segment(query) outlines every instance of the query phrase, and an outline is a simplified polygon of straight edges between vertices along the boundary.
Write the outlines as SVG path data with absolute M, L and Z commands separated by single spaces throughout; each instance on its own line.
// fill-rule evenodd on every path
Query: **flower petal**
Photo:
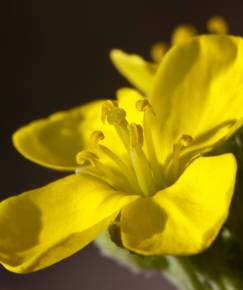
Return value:
M 156 112 L 158 123 L 157 129 L 160 136 L 159 145 L 161 147 L 164 155 L 161 159 L 165 160 L 172 151 L 173 145 L 184 134 L 192 135 L 194 142 L 189 149 L 194 150 L 196 145 L 197 150 L 212 146 L 225 136 L 243 115 L 242 109 L 243 105 L 243 39 L 239 37 L 235 37 L 222 35 L 196 37 L 189 41 L 181 45 L 177 45 L 169 51 L 163 59 L 158 70 L 154 87 L 150 100 Z
M 128 81 L 147 95 L 151 92 L 153 86 L 155 75 L 157 69 L 157 65 L 152 63 L 147 62 L 139 56 L 134 54 L 128 54 L 118 49 L 111 50 L 111 59 L 113 63 L 119 72 L 126 77 Z
M 41 119 L 33 122 L 21 128 L 14 133 L 13 138 L 13 143 L 18 151 L 27 158 L 39 164 L 53 169 L 64 170 L 74 170 L 76 166 L 76 161 L 75 157 L 77 153 L 87 146 L 87 142 L 92 131 L 99 128 L 101 126 L 100 115 L 102 100 L 92 102 L 68 111 L 60 112 L 56 113 L 45 119 Z
M 217 235 L 222 225 L 227 218 L 230 204 L 234 188 L 236 169 L 236 162 L 232 154 L 228 154 L 212 157 L 205 157 L 195 160 L 185 171 L 175 184 L 155 194 L 152 198 L 140 199 L 129 205 L 124 208 L 121 213 L 121 221 L 122 239 L 124 246 L 133 251 L 145 255 L 187 255 L 199 253 L 209 247 Z
M 114 191 L 110 186 L 94 178 L 84 175 L 76 174 L 49 184 L 45 187 L 39 188 L 5 200 L 0 203 L 0 229 L 1 233 L 0 242 L 0 261 L 5 267 L 11 271 L 19 273 L 23 273 L 35 271 L 44 268 L 61 260 L 73 254 L 77 251 L 85 246 L 91 241 L 104 229 L 111 223 L 124 205 L 135 200 L 136 196 Z

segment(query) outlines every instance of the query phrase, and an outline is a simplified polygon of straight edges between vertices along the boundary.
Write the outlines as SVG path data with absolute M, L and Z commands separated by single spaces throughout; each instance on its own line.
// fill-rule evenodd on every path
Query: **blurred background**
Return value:
M 3 39 L 7 34 L 7 41 L 4 40 L 2 48 L 8 52 L 3 52 L 4 75 L 8 77 L 2 86 L 1 109 L 0 153 L 1 175 L 1 187 L 0 200 L 23 191 L 43 185 L 63 175 L 40 167 L 24 159 L 16 152 L 11 144 L 11 134 L 19 127 L 37 118 L 44 117 L 53 112 L 69 108 L 93 99 L 114 97 L 116 89 L 127 84 L 119 75 L 110 63 L 108 55 L 111 48 L 118 47 L 128 52 L 135 52 L 149 59 L 149 50 L 153 43 L 162 40 L 169 40 L 171 32 L 176 25 L 184 23 L 195 24 L 201 31 L 205 31 L 205 23 L 208 18 L 215 15 L 221 15 L 229 22 L 231 33 L 243 36 L 243 22 L 242 18 L 243 0 L 219 1 L 171 0 L 167 1 L 161 0 L 138 1 L 126 0 L 115 1 L 53 0 L 27 0 L 19 1 L 9 0 L 4 11 Z M 102 257 L 94 246 L 90 245 L 74 256 L 52 267 L 33 274 L 25 275 L 16 275 L 8 272 L 0 267 L 0 289 L 67 290 L 81 289 L 90 290 L 162 290 L 170 290 L 174 289 L 157 273 L 134 274 L 109 259 Z

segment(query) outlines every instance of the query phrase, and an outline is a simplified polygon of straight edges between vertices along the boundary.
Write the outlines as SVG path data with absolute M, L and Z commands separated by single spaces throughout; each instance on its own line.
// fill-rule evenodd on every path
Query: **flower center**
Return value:
M 85 173 L 96 177 L 108 183 L 118 190 L 139 194 L 144 196 L 148 196 L 152 195 L 163 188 L 168 185 L 163 174 L 163 169 L 157 158 L 148 122 L 144 122 L 144 125 L 133 123 L 128 123 L 125 110 L 119 107 L 117 102 L 107 100 L 102 107 L 101 118 L 103 123 L 107 123 L 111 125 L 115 128 L 116 132 L 123 144 L 125 149 L 125 154 L 121 156 L 117 154 L 112 150 L 100 143 L 105 137 L 102 131 L 94 131 L 91 135 L 88 149 L 77 153 L 76 160 L 79 166 L 77 172 Z M 176 175 L 179 168 L 179 156 L 182 148 L 186 147 L 191 141 L 190 135 L 183 135 L 177 144 L 175 144 L 172 158 L 172 162 L 170 167 L 171 175 Z M 156 117 L 152 107 L 147 100 L 138 100 L 136 106 L 137 110 L 143 112 L 145 117 L 149 115 Z

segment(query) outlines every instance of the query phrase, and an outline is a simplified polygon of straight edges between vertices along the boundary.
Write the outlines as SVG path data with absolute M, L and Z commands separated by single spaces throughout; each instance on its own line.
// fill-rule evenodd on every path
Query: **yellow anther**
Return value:
M 108 112 L 112 111 L 113 109 L 118 107 L 118 105 L 117 101 L 109 100 L 105 101 L 102 105 L 101 114 L 101 119 L 103 123 L 105 123 L 107 119 L 107 116 Z
M 92 133 L 90 137 L 89 144 L 90 142 L 90 148 L 94 148 L 94 150 L 97 146 L 99 142 L 100 141 L 104 139 L 105 137 L 102 131 L 96 130 L 93 132 Z
M 107 114 L 106 118 L 109 124 L 110 123 L 111 125 L 126 126 L 127 126 L 126 115 L 126 111 L 118 107 L 115 107 L 111 110 L 107 111 Z
M 142 112 L 149 111 L 153 114 L 155 115 L 155 113 L 152 106 L 148 101 L 149 100 L 143 99 L 137 101 L 135 106 L 137 109 L 138 110 Z
M 119 108 L 118 103 L 115 101 L 109 101 L 111 100 L 104 102 L 102 108 L 102 120 L 103 122 L 107 121 L 110 124 L 114 126 L 118 134 L 127 150 L 129 150 L 129 136 L 128 129 L 127 127 L 128 123 L 126 119 L 126 111 L 121 108 Z
M 193 140 L 192 136 L 191 136 L 187 134 L 183 134 L 180 138 L 178 142 L 175 144 L 174 145 L 174 154 L 179 154 L 182 149 L 191 145 L 193 141 Z
M 77 164 L 82 166 L 86 165 L 90 163 L 92 166 L 96 166 L 98 160 L 98 156 L 94 153 L 86 150 L 84 150 L 80 152 L 76 155 L 76 160 Z
M 229 28 L 227 23 L 223 17 L 217 16 L 215 16 L 211 18 L 207 21 L 207 28 L 209 32 L 216 34 L 227 34 L 229 32 Z
M 151 57 L 154 62 L 160 62 L 162 58 L 168 50 L 169 48 L 168 44 L 167 44 L 164 42 L 158 42 L 154 44 L 151 48 L 150 53 Z
M 194 36 L 197 35 L 197 31 L 195 27 L 191 25 L 188 25 L 184 24 L 186 25 L 181 25 L 175 28 L 174 32 L 172 34 L 171 40 L 172 44 L 177 44 L 182 43 L 189 40 Z
M 185 134 L 181 136 L 180 143 L 183 147 L 187 147 L 191 145 L 193 141 L 193 140 L 192 136 Z
M 178 142 L 174 144 L 173 149 L 172 162 L 170 165 L 168 177 L 169 183 L 167 184 L 169 184 L 176 179 L 181 171 L 180 156 L 183 149 L 191 145 L 193 141 L 193 137 L 187 134 L 183 134 L 180 138 Z
M 142 148 L 143 142 L 143 129 L 141 125 L 133 123 L 132 122 L 129 126 L 130 139 L 130 143 L 133 148 Z

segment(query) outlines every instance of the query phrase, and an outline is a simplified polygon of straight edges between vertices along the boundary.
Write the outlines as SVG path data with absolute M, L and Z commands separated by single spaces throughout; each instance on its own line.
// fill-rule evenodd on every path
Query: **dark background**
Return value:
M 43 185 L 63 175 L 37 166 L 24 159 L 16 152 L 11 144 L 11 133 L 20 126 L 34 119 L 46 116 L 53 112 L 75 106 L 86 101 L 101 98 L 112 98 L 116 89 L 126 83 L 118 74 L 109 62 L 108 53 L 111 48 L 118 47 L 130 52 L 135 52 L 147 56 L 151 45 L 158 40 L 169 40 L 169 36 L 174 27 L 181 23 L 191 23 L 205 31 L 205 22 L 208 17 L 219 14 L 227 19 L 234 34 L 243 35 L 243 0 L 219 1 L 188 1 L 184 0 L 172 1 L 134 1 L 130 0 L 110 1 L 88 1 L 21 0 L 15 1 L 9 0 L 3 12 L 2 38 L 3 42 L 2 47 L 3 71 L 7 79 L 2 86 L 0 119 L 1 123 L 0 138 L 1 194 L 0 200 L 28 189 Z M 157 273 L 145 275 L 131 273 L 114 262 L 100 256 L 96 248 L 90 245 L 79 253 L 68 259 L 52 267 L 30 275 L 14 275 L 0 267 L 0 289 L 67 290 L 81 289 L 90 290 L 98 289 L 103 290 L 167 290 L 172 289 Z

